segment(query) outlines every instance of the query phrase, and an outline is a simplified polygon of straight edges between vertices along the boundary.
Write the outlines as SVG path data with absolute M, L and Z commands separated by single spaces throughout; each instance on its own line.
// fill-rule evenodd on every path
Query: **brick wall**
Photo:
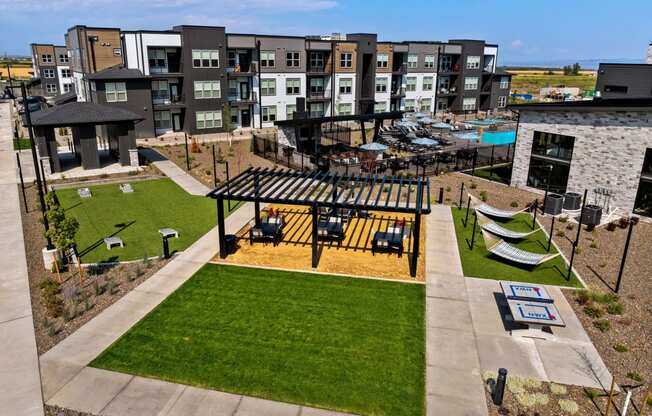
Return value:
M 614 193 L 611 203 L 612 208 L 620 208 L 632 211 L 639 184 L 646 148 L 652 148 L 652 110 L 648 112 L 582 112 L 528 111 L 522 110 L 515 149 L 514 164 L 511 182 L 512 186 L 526 188 L 534 132 L 538 131 L 561 134 L 575 137 L 573 153 L 570 169 L 567 191 L 583 193 L 584 189 L 589 189 L 589 202 L 592 202 L 592 192 L 594 188 L 602 187 L 611 189 Z

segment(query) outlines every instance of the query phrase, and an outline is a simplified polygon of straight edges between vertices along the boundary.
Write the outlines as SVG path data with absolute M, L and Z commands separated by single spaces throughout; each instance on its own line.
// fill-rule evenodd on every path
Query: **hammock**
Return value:
M 479 212 L 476 212 L 479 224 L 482 229 L 500 237 L 508 239 L 522 239 L 527 237 L 532 234 L 536 233 L 540 229 L 538 228 L 529 232 L 518 232 L 510 230 L 501 226 Z
M 502 258 L 521 264 L 532 266 L 536 266 L 548 261 L 560 255 L 560 253 L 552 254 L 541 254 L 529 252 L 515 247 L 501 239 L 493 236 L 488 232 L 481 232 L 487 249 L 491 253 Z
M 496 208 L 483 202 L 479 199 L 470 194 L 467 195 L 471 198 L 471 204 L 473 208 L 482 213 L 489 216 L 500 218 L 513 218 L 517 214 L 527 210 L 527 207 L 522 209 L 518 211 L 509 211 Z

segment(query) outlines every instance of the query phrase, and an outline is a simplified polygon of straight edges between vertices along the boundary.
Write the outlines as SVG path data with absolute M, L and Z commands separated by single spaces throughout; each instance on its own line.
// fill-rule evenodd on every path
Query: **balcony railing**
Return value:
M 255 91 L 251 91 L 248 96 L 241 94 L 237 91 L 233 91 L 232 89 L 229 89 L 228 100 L 234 102 L 256 102 L 257 100 L 257 92 Z
M 256 62 L 250 62 L 252 63 L 242 65 L 238 64 L 236 66 L 228 67 L 227 70 L 228 74 L 234 76 L 245 76 L 252 75 L 257 73 L 257 67 Z
M 327 68 L 326 65 L 321 65 L 323 66 L 309 66 L 307 69 L 307 73 L 328 73 L 330 70 L 330 68 Z
M 458 64 L 443 64 L 441 65 L 440 66 L 440 72 L 459 72 L 460 70 L 460 65 Z
M 456 93 L 457 89 L 456 87 L 439 87 L 438 91 L 440 95 L 441 94 L 452 94 Z
M 398 87 L 400 88 L 396 88 L 392 89 L 391 95 L 394 96 L 404 96 L 406 91 L 407 90 L 403 87 Z
M 308 98 L 311 99 L 329 99 L 331 95 L 329 90 L 322 90 L 312 91 L 312 90 L 308 92 Z
M 407 73 L 407 63 L 403 63 L 397 66 L 393 66 L 392 71 L 394 73 L 399 74 L 403 74 Z

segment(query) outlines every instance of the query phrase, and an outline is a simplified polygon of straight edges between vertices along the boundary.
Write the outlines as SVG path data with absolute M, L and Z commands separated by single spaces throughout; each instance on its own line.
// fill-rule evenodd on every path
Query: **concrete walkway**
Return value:
M 481 374 L 479 356 L 471 318 L 466 284 L 457 247 L 452 215 L 449 206 L 434 205 L 430 215 L 426 216 L 426 367 L 427 415 L 468 416 L 486 416 L 488 413 Z
M 149 160 L 153 161 L 152 163 L 167 176 L 184 189 L 187 193 L 194 195 L 205 195 L 211 190 L 178 166 L 164 157 L 153 149 L 146 148 L 140 150 L 141 155 L 142 155 Z
M 179 287 L 214 256 L 218 250 L 217 231 L 213 229 L 154 275 L 101 313 L 41 357 L 43 395 L 47 404 L 96 414 L 122 416 L 153 416 L 158 415 L 177 416 L 224 415 L 251 416 L 255 415 L 334 416 L 342 414 L 295 405 L 214 391 L 87 367 L 90 362 Z M 234 233 L 254 216 L 254 205 L 250 203 L 241 207 L 225 219 L 227 233 Z
M 12 122 L 9 102 L 0 103 L 0 192 L 2 196 L 0 203 L 0 276 L 0 413 L 14 416 L 43 415 L 43 410 L 37 351 L 34 333 L 30 295 L 17 182 L 16 160 L 13 145 Z

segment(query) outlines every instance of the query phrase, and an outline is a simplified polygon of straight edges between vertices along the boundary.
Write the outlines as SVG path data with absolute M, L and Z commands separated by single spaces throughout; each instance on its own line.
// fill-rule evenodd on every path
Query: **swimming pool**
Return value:
M 515 143 L 516 139 L 516 130 L 509 130 L 511 131 L 491 132 L 483 132 L 482 139 L 482 143 L 500 145 L 511 144 Z
M 479 119 L 467 121 L 464 123 L 481 126 L 486 126 L 496 124 L 501 124 L 505 122 L 504 120 L 493 118 L 489 118 L 485 119 Z

